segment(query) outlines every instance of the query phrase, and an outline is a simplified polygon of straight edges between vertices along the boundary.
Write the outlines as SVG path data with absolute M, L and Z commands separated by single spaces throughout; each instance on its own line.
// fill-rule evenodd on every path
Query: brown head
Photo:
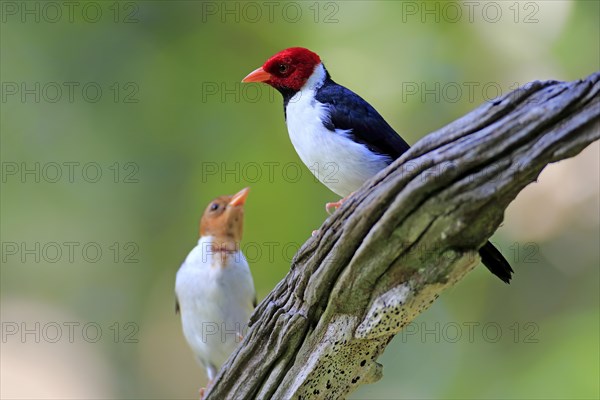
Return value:
M 219 250 L 234 251 L 239 249 L 239 244 L 242 238 L 243 226 L 244 208 L 243 207 L 250 189 L 248 187 L 233 195 L 227 196 L 221 196 L 211 201 L 205 210 L 200 222 L 200 236 L 212 236 L 214 239 L 215 250 Z

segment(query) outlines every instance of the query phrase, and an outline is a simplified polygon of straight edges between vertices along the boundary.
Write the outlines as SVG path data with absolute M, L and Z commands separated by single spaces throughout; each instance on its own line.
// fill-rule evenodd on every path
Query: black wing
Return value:
M 337 84 L 328 76 L 322 87 L 318 89 L 315 97 L 317 101 L 329 107 L 330 115 L 330 121 L 324 121 L 327 128 L 331 130 L 339 129 L 346 130 L 351 130 L 350 134 L 354 140 L 367 146 L 371 151 L 390 156 L 393 160 L 401 156 L 410 147 L 370 104 L 349 89 Z M 490 271 L 504 282 L 509 283 L 512 276 L 513 271 L 510 265 L 500 252 L 488 241 L 479 251 L 482 262 Z
M 328 77 L 322 87 L 318 89 L 315 98 L 319 102 L 328 106 L 330 113 L 330 121 L 325 121 L 325 126 L 331 130 L 339 129 L 346 130 L 351 130 L 350 135 L 357 142 L 366 145 L 371 151 L 388 156 L 394 160 L 404 153 L 410 147 L 369 103 L 350 90 L 334 82 Z
M 328 75 L 323 86 L 317 90 L 315 98 L 318 102 L 329 106 L 331 121 L 324 121 L 326 127 L 331 130 L 340 129 L 351 130 L 350 134 L 353 140 L 366 146 L 372 151 L 390 156 L 394 160 L 402 155 L 410 147 L 369 103 L 352 91 L 334 82 Z M 503 281 L 509 284 L 513 271 L 508 262 L 500 252 L 492 243 L 488 242 L 479 250 L 482 263 L 495 275 Z
M 180 311 L 180 306 L 177 298 L 176 296 L 175 307 L 175 312 L 177 315 Z

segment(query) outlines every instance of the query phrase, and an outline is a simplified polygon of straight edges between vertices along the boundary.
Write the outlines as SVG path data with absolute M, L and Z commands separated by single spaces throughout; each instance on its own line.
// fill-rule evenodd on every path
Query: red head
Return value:
M 315 67 L 321 63 L 320 57 L 315 53 L 305 48 L 297 47 L 293 47 L 281 51 L 270 58 L 259 68 L 252 72 L 241 81 L 244 82 L 264 82 L 279 90 L 291 90 L 295 92 L 301 89 L 315 70 Z

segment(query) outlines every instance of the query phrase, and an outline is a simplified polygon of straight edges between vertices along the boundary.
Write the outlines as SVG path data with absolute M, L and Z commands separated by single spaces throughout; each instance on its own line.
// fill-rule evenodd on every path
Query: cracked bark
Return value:
M 272 399 L 344 398 L 362 384 L 376 382 L 382 375 L 382 367 L 376 361 L 395 334 L 427 308 L 443 290 L 455 284 L 479 263 L 478 250 L 499 226 L 508 205 L 525 186 L 534 181 L 547 164 L 576 155 L 600 136 L 600 71 L 582 80 L 571 82 L 533 82 L 479 108 L 419 141 L 399 159 L 368 182 L 325 222 L 316 236 L 309 239 L 295 256 L 289 273 L 259 305 L 252 316 L 246 337 L 222 369 L 206 399 Z

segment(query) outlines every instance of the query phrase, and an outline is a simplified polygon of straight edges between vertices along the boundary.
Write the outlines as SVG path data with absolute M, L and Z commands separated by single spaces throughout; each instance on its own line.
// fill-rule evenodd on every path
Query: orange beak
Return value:
M 246 76 L 246 77 L 241 81 L 245 83 L 252 82 L 263 82 L 267 81 L 271 79 L 271 74 L 267 73 L 269 72 L 264 71 L 262 67 L 259 67 Z
M 243 189 L 237 193 L 233 196 L 229 203 L 229 205 L 234 207 L 244 205 L 250 189 L 249 187 Z

